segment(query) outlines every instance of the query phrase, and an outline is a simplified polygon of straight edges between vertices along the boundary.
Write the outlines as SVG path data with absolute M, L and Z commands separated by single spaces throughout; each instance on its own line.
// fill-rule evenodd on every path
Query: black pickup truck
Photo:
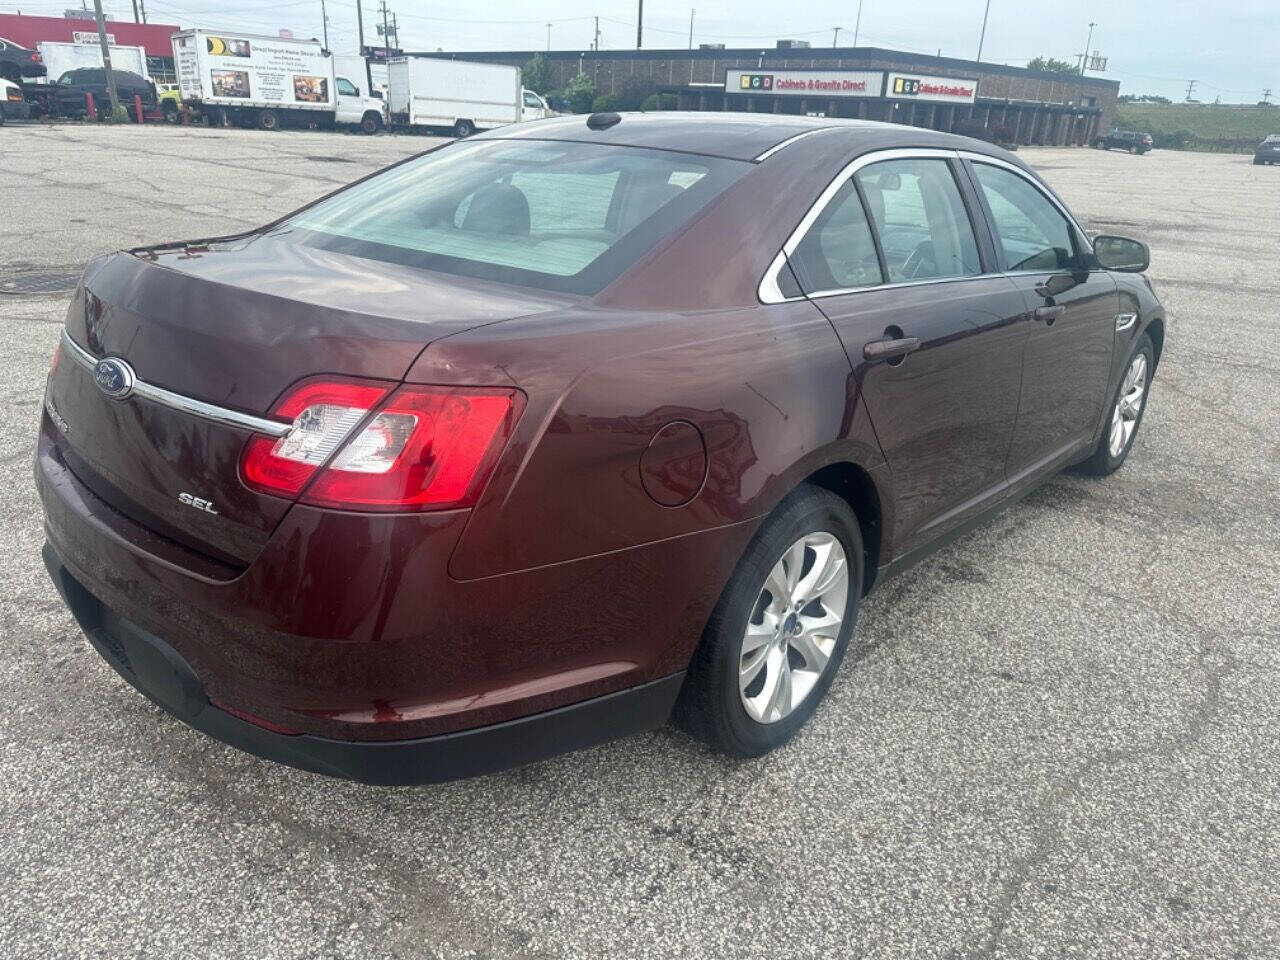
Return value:
M 47 69 L 37 52 L 0 37 L 0 77 L 20 85 L 24 78 L 42 77 L 46 75 Z
M 1122 149 L 1134 154 L 1143 154 L 1151 150 L 1153 146 L 1153 140 L 1149 133 L 1116 129 L 1112 129 L 1108 134 L 1098 136 L 1094 142 L 1094 147 L 1098 149 Z
M 1266 137 L 1256 149 L 1253 163 L 1257 165 L 1280 163 L 1280 134 L 1273 134 Z

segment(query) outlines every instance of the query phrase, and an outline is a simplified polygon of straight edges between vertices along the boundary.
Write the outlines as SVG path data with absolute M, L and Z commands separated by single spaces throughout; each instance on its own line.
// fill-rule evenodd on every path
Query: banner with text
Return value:
M 880 71 L 841 71 L 742 69 L 726 70 L 725 93 L 738 93 L 816 97 L 880 97 L 885 74 Z
M 977 91 L 977 81 L 975 80 L 890 72 L 885 95 L 890 98 L 894 98 L 962 104 L 974 103 Z

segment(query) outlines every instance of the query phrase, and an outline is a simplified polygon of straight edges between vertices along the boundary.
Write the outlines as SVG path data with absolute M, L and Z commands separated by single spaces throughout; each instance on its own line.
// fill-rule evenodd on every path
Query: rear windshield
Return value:
M 750 168 L 745 162 L 677 153 L 569 142 L 494 139 L 457 143 L 388 170 L 323 201 L 277 226 L 273 234 L 291 241 L 351 255 L 468 276 L 585 295 L 596 294 L 657 243 L 684 224 Z

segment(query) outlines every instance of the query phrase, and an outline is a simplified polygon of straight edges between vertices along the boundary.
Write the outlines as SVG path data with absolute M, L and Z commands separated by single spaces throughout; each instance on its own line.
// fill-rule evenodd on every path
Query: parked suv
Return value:
M 105 68 L 80 68 L 63 73 L 57 81 L 56 104 L 58 113 L 63 116 L 81 116 L 87 112 L 85 93 L 91 93 L 100 112 L 109 101 Z M 157 91 L 151 80 L 130 71 L 112 70 L 120 103 L 131 108 L 135 96 L 141 97 L 144 110 L 153 110 L 157 103 Z
M 1135 154 L 1142 154 L 1151 150 L 1153 146 L 1153 140 L 1149 133 L 1114 129 L 1107 134 L 1096 139 L 1094 145 L 1098 149 L 1122 149 Z
M 1280 134 L 1273 134 L 1266 137 L 1256 150 L 1254 160 L 1254 165 L 1270 164 L 1280 162 Z
M 23 77 L 32 78 L 46 76 L 47 70 L 39 53 L 0 37 L 0 78 L 19 84 Z

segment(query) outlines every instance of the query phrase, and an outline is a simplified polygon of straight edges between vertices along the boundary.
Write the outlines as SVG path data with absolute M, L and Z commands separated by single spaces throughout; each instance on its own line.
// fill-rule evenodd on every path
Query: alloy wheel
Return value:
M 785 719 L 810 695 L 828 666 L 843 625 L 850 589 L 849 566 L 843 545 L 833 534 L 815 531 L 798 538 L 773 565 L 761 589 L 744 633 L 739 661 L 739 686 L 741 701 L 749 716 L 759 723 L 770 724 Z
M 1125 374 L 1119 394 L 1112 414 L 1109 438 L 1109 451 L 1112 458 L 1119 457 L 1126 447 L 1136 429 L 1138 418 L 1141 414 L 1147 379 L 1147 359 L 1144 353 L 1139 352 L 1134 358 Z

